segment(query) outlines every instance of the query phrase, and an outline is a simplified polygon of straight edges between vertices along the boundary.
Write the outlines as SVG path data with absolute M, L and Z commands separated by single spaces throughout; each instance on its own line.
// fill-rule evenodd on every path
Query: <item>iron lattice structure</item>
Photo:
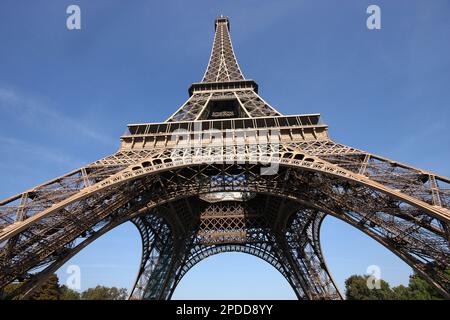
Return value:
M 197 263 L 214 254 L 235 251 L 254 255 L 270 263 L 286 278 L 299 299 L 341 299 L 342 295 L 337 288 L 324 260 L 319 237 L 321 223 L 327 214 L 341 219 L 370 236 L 402 259 L 439 291 L 446 298 L 450 298 L 449 263 L 450 179 L 335 142 L 329 137 L 327 126 L 319 121 L 320 114 L 283 116 L 259 96 L 257 82 L 244 78 L 236 59 L 230 38 L 228 18 L 220 17 L 215 20 L 215 36 L 209 64 L 202 80 L 189 88 L 189 99 L 163 123 L 130 124 L 117 152 L 93 163 L 0 202 L 0 288 L 17 280 L 23 284 L 11 293 L 12 297 L 24 299 L 52 273 L 93 241 L 115 227 L 127 221 L 133 221 L 142 236 L 142 261 L 130 299 L 169 299 L 183 276 Z

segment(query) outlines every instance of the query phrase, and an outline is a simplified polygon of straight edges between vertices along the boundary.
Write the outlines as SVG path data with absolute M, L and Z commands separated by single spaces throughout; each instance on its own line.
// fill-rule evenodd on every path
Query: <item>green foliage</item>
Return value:
M 409 297 L 409 287 L 405 287 L 404 285 L 400 285 L 398 286 L 393 288 L 396 298 L 396 300 L 409 300 L 408 295 Z
M 127 297 L 127 290 L 123 288 L 119 289 L 115 287 L 110 288 L 102 286 L 96 286 L 95 288 L 91 288 L 85 291 L 81 294 L 82 299 L 85 300 L 125 300 Z
M 395 299 L 395 294 L 386 281 L 380 279 L 380 289 L 370 289 L 367 285 L 367 283 L 369 276 L 362 276 L 354 275 L 345 280 L 346 290 L 346 296 L 347 300 L 391 300 Z
M 6 297 L 17 288 L 21 285 L 17 283 L 12 283 L 10 284 L 9 284 L 3 288 L 3 292 L 0 292 L 1 293 L 0 300 L 4 300 L 8 298 Z
M 64 285 L 60 287 L 61 296 L 60 294 L 60 300 L 80 300 L 81 298 L 81 294 L 78 292 L 69 288 L 65 285 Z
M 60 298 L 61 293 L 59 285 L 59 280 L 56 274 L 52 274 L 44 284 L 35 290 L 32 294 L 30 298 L 32 300 L 59 300 Z
M 439 293 L 417 274 L 415 274 L 410 276 L 409 282 L 408 291 L 404 298 L 410 300 L 441 300 L 442 298 Z
M 367 285 L 367 280 L 370 276 L 364 276 L 354 275 L 350 277 L 345 281 L 346 291 L 346 298 L 349 300 L 430 300 L 443 299 L 436 290 L 417 274 L 414 274 L 410 276 L 408 287 L 400 285 L 391 289 L 388 283 L 383 280 L 380 281 L 381 287 L 380 289 L 369 289 Z
M 128 294 L 126 289 L 122 288 L 98 286 L 97 287 L 88 289 L 81 294 L 78 292 L 69 288 L 65 285 L 59 286 L 59 280 L 56 274 L 54 274 L 49 277 L 47 281 L 33 292 L 29 298 L 32 300 L 123 300 L 127 299 Z M 0 300 L 8 298 L 8 294 L 12 292 L 24 283 L 13 283 L 6 286 L 3 290 Z

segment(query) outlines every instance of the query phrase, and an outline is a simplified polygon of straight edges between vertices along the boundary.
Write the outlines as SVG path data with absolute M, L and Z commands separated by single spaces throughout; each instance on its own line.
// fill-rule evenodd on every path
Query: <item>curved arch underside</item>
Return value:
M 449 200 L 448 179 L 354 150 L 339 156 L 333 150 L 345 148 L 329 141 L 318 145 L 300 148 L 293 144 L 266 151 L 260 157 L 279 165 L 278 170 L 268 175 L 261 175 L 263 165 L 250 161 L 254 151 L 243 145 L 243 156 L 227 158 L 221 153 L 210 152 L 199 154 L 193 149 L 191 156 L 176 156 L 167 150 L 153 150 L 136 160 L 129 154 L 130 164 L 115 162 L 110 157 L 0 203 L 0 264 L 0 287 L 18 279 L 26 281 L 12 295 L 24 298 L 47 276 L 87 245 L 118 224 L 131 219 L 141 232 L 143 243 L 143 259 L 131 298 L 169 299 L 181 278 L 195 263 L 212 254 L 226 250 L 242 250 L 266 260 L 282 272 L 300 299 L 337 299 L 342 298 L 329 273 L 321 251 L 318 236 L 322 219 L 327 214 L 337 217 L 366 233 L 400 257 L 433 285 L 445 297 L 450 298 L 450 283 L 446 272 L 449 268 Z M 224 194 L 241 196 L 216 203 L 212 198 Z
M 176 287 L 185 274 L 194 266 L 211 255 L 227 252 L 242 252 L 258 257 L 275 267 L 286 279 L 299 299 L 342 299 L 341 295 L 327 270 L 320 248 L 318 231 L 324 215 L 313 210 L 294 211 L 299 205 L 288 200 L 258 196 L 248 203 L 228 202 L 212 205 L 199 203 L 199 223 L 189 237 L 183 238 L 178 245 L 166 242 L 160 248 L 156 242 L 149 243 L 146 239 L 157 237 L 155 231 L 166 225 L 162 220 L 154 220 L 154 213 L 135 218 L 134 222 L 140 231 L 144 243 L 141 267 L 130 299 L 167 299 L 171 297 Z M 289 213 L 293 213 L 285 234 L 279 234 L 271 225 L 276 222 L 271 215 L 279 213 L 282 209 Z M 173 254 L 171 261 L 162 260 L 162 254 L 168 247 Z M 259 207 L 259 211 L 253 209 L 262 202 L 270 203 L 271 208 Z M 168 278 L 154 280 L 162 274 L 166 274 Z M 166 285 L 157 287 L 153 285 L 155 281 Z M 166 268 L 165 271 L 155 272 L 159 267 Z M 193 203 L 195 199 L 189 199 L 189 203 Z M 182 206 L 178 203 L 178 212 Z M 148 220 L 153 219 L 153 226 Z M 278 211 L 272 212 L 273 207 Z

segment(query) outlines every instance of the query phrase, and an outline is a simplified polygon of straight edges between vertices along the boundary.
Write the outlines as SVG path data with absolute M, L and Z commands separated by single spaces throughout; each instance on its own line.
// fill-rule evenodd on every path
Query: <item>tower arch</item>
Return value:
M 286 277 L 300 299 L 342 299 L 326 266 L 318 236 L 322 219 L 328 213 L 363 231 L 403 259 L 436 288 L 445 298 L 450 298 L 450 284 L 446 272 L 449 268 L 450 179 L 335 142 L 328 136 L 328 127 L 320 121 L 320 114 L 283 116 L 259 95 L 257 82 L 243 76 L 232 47 L 228 17 L 218 17 L 215 22 L 215 34 L 210 61 L 202 81 L 189 87 L 189 99 L 163 123 L 130 124 L 117 152 L 86 166 L 4 200 L 0 202 L 0 288 L 20 278 L 28 279 L 15 293 L 18 298 L 26 297 L 46 276 L 98 237 L 125 221 L 133 221 L 141 233 L 144 246 L 142 262 L 132 294 L 132 298 L 153 299 L 168 299 L 186 270 L 201 258 L 227 248 L 252 252 L 270 262 Z

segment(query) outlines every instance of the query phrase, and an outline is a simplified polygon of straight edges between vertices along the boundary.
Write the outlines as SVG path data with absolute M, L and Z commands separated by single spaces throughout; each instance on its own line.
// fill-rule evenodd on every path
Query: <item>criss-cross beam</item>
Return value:
M 179 265 L 184 260 L 185 248 L 193 228 L 197 228 L 194 224 L 196 211 L 193 211 L 193 204 L 189 203 L 188 198 L 169 202 L 162 207 L 157 207 L 151 211 L 132 220 L 141 234 L 143 251 L 142 252 L 141 263 L 134 286 L 131 291 L 130 299 L 167 299 L 170 292 L 169 290 L 175 281 L 176 271 Z M 189 215 L 189 220 L 182 219 Z M 179 224 L 181 220 L 183 223 Z
M 306 208 L 302 208 L 295 214 L 289 218 L 290 222 L 286 228 L 280 240 L 285 254 L 288 258 L 289 263 L 293 264 L 294 275 L 297 279 L 301 279 L 300 283 L 304 286 L 303 290 L 306 294 L 306 298 L 315 300 L 326 299 L 334 300 L 343 298 L 329 271 L 322 253 L 319 237 L 319 232 L 320 226 L 325 215 L 317 211 Z
M 236 185 L 234 181 L 225 181 L 223 187 L 227 190 L 244 191 L 293 199 L 303 205 L 335 216 L 355 226 L 384 245 L 414 268 L 445 295 L 448 291 L 448 281 L 445 277 L 445 269 L 448 265 L 449 249 L 445 231 L 440 224 L 428 222 L 424 217 L 430 217 L 426 211 L 383 192 L 362 184 L 323 172 L 282 167 L 275 176 L 259 176 L 259 166 L 239 165 L 228 169 L 239 170 L 248 177 L 245 185 Z M 72 252 L 78 249 L 70 246 L 88 227 L 95 229 L 108 224 L 113 216 L 118 221 L 126 221 L 164 203 L 208 192 L 210 186 L 204 183 L 204 178 L 223 173 L 223 165 L 209 164 L 209 165 L 185 168 L 174 168 L 170 171 L 161 172 L 156 180 L 150 175 L 137 179 L 130 180 L 126 184 L 97 193 L 86 202 L 90 207 L 75 205 L 64 208 L 66 214 L 55 213 L 47 222 L 34 223 L 27 230 L 31 229 L 35 236 L 26 238 L 18 243 L 12 259 L 2 259 L 2 281 L 3 285 L 20 276 L 24 276 L 32 268 L 53 257 L 64 257 L 66 252 Z M 73 220 L 72 216 L 76 216 L 85 223 L 81 229 L 78 225 L 77 220 Z M 95 237 L 102 233 L 94 232 L 84 236 Z M 163 190 L 160 181 L 165 181 Z M 54 228 L 60 225 L 65 229 Z M 105 203 L 109 203 L 110 207 L 105 207 Z
M 163 123 L 130 124 L 126 134 L 121 137 L 121 147 L 116 153 L 0 202 L 0 289 L 15 280 L 22 280 L 22 285 L 10 294 L 24 299 L 55 270 L 94 240 L 121 223 L 131 220 L 137 225 L 143 237 L 144 252 L 136 289 L 136 296 L 156 299 L 169 298 L 186 269 L 202 257 L 237 245 L 220 243 L 216 245 L 198 242 L 200 200 L 213 192 L 253 192 L 261 201 L 256 204 L 247 202 L 260 210 L 271 227 L 247 228 L 247 221 L 238 214 L 233 222 L 242 221 L 240 250 L 252 252 L 268 261 L 284 274 L 300 299 L 341 298 L 326 267 L 317 237 L 324 214 L 332 215 L 359 229 L 379 242 L 410 265 L 445 297 L 450 299 L 449 270 L 450 212 L 450 179 L 445 177 L 335 142 L 328 135 L 328 127 L 320 121 L 320 114 L 283 116 L 259 95 L 257 82 L 244 77 L 238 64 L 231 41 L 229 18 L 220 16 L 216 19 L 214 41 L 210 59 L 202 81 L 191 85 L 188 100 Z M 166 241 L 157 241 L 149 226 L 164 226 Z M 278 168 L 269 176 L 262 175 L 264 163 Z M 220 220 L 207 216 L 203 222 L 214 223 Z M 184 139 L 193 137 L 194 145 L 186 145 Z M 297 214 L 288 215 L 293 209 Z M 157 211 L 156 218 L 149 218 Z
M 442 253 L 433 261 L 421 258 L 417 255 L 427 255 L 425 248 L 413 253 L 399 253 L 400 256 L 407 257 L 406 261 L 424 274 L 430 274 L 429 267 L 434 268 L 430 263 L 438 264 L 440 269 L 448 263 L 448 252 L 443 245 L 448 245 L 446 211 L 446 194 L 444 189 L 437 191 L 442 199 L 441 206 L 427 204 L 433 200 L 432 196 L 424 197 L 408 191 L 402 192 L 397 189 L 390 190 L 379 183 L 370 181 L 367 176 L 356 174 L 311 156 L 310 158 L 303 153 L 297 153 L 287 149 L 286 153 L 281 155 L 280 165 L 285 168 L 293 168 L 292 173 L 307 172 L 320 173 L 333 178 L 340 183 L 339 187 L 328 190 L 326 196 L 335 201 L 337 197 L 342 197 L 342 192 L 353 193 L 353 198 L 349 195 L 346 200 L 351 205 L 355 203 L 356 199 L 366 197 L 370 200 L 376 196 L 379 202 L 374 202 L 373 208 L 363 205 L 366 211 L 369 207 L 373 211 L 381 205 L 385 215 L 398 217 L 405 224 L 409 224 L 409 232 L 404 231 L 405 235 L 399 235 L 387 241 L 403 243 L 411 238 L 411 229 L 419 235 L 425 232 L 429 232 L 434 236 L 442 237 L 444 242 L 439 246 L 430 245 L 434 250 L 428 251 L 437 255 L 436 249 Z M 51 207 L 45 214 L 40 213 L 12 224 L 11 227 L 18 226 L 18 230 L 12 232 L 11 237 L 18 234 L 24 235 L 14 246 L 17 253 L 12 259 L 10 248 L 3 258 L 2 263 L 5 276 L 12 272 L 7 265 L 18 264 L 23 268 L 14 268 L 14 273 L 21 275 L 32 266 L 38 265 L 39 261 L 45 261 L 56 250 L 55 245 L 49 247 L 48 244 L 56 240 L 56 234 L 61 231 L 69 240 L 71 233 L 66 232 L 70 225 L 77 226 L 73 229 L 81 234 L 88 227 L 89 219 L 73 219 L 78 214 L 68 214 L 73 211 L 84 212 L 102 212 L 94 207 L 99 203 L 105 206 L 102 201 L 113 204 L 130 195 L 119 196 L 123 193 L 114 194 L 114 185 L 120 186 L 127 181 L 130 187 L 145 176 L 152 177 L 160 170 L 158 181 L 163 178 L 178 185 L 178 192 L 183 184 L 185 188 L 194 189 L 199 193 L 201 187 L 208 187 L 198 182 L 210 176 L 203 168 L 193 168 L 181 163 L 177 166 L 170 162 L 170 170 L 178 170 L 177 174 L 164 176 L 167 171 L 164 165 L 158 165 L 159 169 L 155 171 L 148 167 L 124 172 L 105 180 L 112 179 L 111 183 L 100 182 L 84 189 L 92 189 L 90 197 L 82 196 L 57 210 L 58 205 Z M 259 186 L 258 192 L 262 191 L 279 195 L 291 192 L 289 188 L 295 190 L 299 186 L 281 187 L 285 186 L 286 176 L 286 170 L 278 175 L 283 183 L 277 185 L 275 180 L 263 182 L 268 185 L 265 189 Z M 371 222 L 379 228 L 392 228 L 393 222 L 383 218 L 380 213 L 374 212 L 361 216 L 361 221 L 369 222 L 375 218 L 383 222 Z M 47 246 L 46 250 L 40 252 L 38 260 L 21 259 L 18 255 L 26 257 L 27 252 L 40 246 Z M 162 187 L 152 180 L 154 191 L 161 199 L 173 197 L 177 191 L 170 196 Z M 433 277 L 440 278 L 433 284 L 446 283 L 441 272 L 434 272 Z M 299 185 L 304 186 L 314 186 L 314 176 L 309 180 L 302 181 Z M 417 244 L 430 242 L 424 234 Z M 253 166 L 248 166 L 245 170 L 241 168 L 247 174 L 256 174 L 249 169 Z M 69 241 L 58 242 L 63 249 Z M 320 185 L 317 190 L 324 191 L 327 185 Z M 385 241 L 383 243 L 394 251 L 393 246 Z M 424 195 L 433 194 L 425 188 Z M 99 216 L 89 216 L 96 219 L 103 217 L 100 213 Z M 383 232 L 387 235 L 392 233 L 390 229 Z M 394 222 L 396 228 L 401 227 L 399 223 Z M 84 225 L 79 225 L 79 221 L 84 221 Z M 135 188 L 130 194 L 136 194 Z M 357 194 L 364 189 L 364 194 Z M 345 218 L 350 218 L 351 212 Z M 70 224 L 65 219 L 69 217 Z M 219 173 L 224 171 L 220 169 Z
M 283 220 L 289 219 L 291 222 L 288 228 L 284 226 L 282 230 L 274 229 L 274 224 L 267 224 L 265 228 L 254 229 L 246 235 L 248 240 L 234 243 L 224 243 L 202 244 L 200 239 L 199 244 L 194 244 L 186 261 L 180 272 L 177 282 L 172 289 L 172 294 L 178 283 L 190 269 L 203 260 L 213 255 L 224 252 L 241 252 L 250 254 L 260 258 L 275 267 L 286 279 L 299 299 L 343 299 L 330 275 L 322 254 L 319 242 L 319 228 L 324 216 L 316 211 L 304 210 L 297 212 L 299 205 L 291 206 L 288 211 L 280 211 L 280 208 L 289 208 L 285 203 L 296 204 L 294 202 L 287 200 L 280 202 L 276 209 L 277 213 L 284 216 Z M 293 208 L 296 209 L 292 215 Z
M 142 237 L 143 243 L 143 250 L 142 261 L 135 284 L 131 292 L 130 299 L 163 299 L 165 296 L 165 283 L 168 277 L 174 254 L 174 235 L 170 227 L 162 217 L 157 217 L 158 213 L 152 212 L 145 216 L 133 219 L 133 221 L 138 228 Z
M 243 80 L 244 78 L 237 62 L 234 52 L 229 31 L 230 31 L 230 23 L 228 18 L 224 17 L 218 17 L 215 22 L 215 32 L 212 50 L 209 62 L 203 78 L 202 82 L 206 83 L 211 82 L 217 82 L 236 81 Z

